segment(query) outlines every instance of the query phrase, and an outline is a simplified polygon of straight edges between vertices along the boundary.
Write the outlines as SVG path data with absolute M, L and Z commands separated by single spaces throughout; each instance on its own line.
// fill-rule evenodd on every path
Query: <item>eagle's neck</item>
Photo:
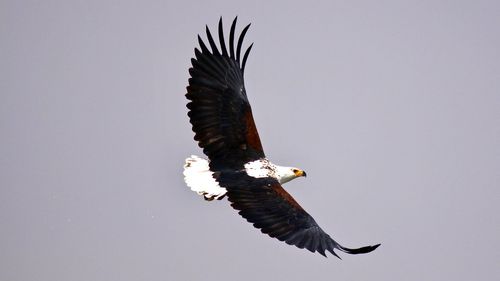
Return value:
M 260 178 L 271 177 L 277 179 L 280 184 L 283 184 L 290 181 L 297 177 L 293 172 L 293 168 L 289 167 L 276 165 L 270 162 L 267 158 L 261 159 L 246 163 L 244 166 L 246 173 L 250 176 L 256 178 Z

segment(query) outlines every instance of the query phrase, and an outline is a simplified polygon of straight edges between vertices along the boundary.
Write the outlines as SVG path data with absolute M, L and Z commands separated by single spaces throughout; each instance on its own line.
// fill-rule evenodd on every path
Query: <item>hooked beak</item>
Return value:
M 305 171 L 301 170 L 297 170 L 295 173 L 295 176 L 298 177 L 306 177 L 307 175 Z

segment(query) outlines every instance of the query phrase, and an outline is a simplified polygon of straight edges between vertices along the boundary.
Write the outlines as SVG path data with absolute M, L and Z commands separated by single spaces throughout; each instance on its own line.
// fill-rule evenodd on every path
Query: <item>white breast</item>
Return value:
M 293 171 L 294 168 L 291 167 L 279 166 L 272 163 L 267 159 L 263 158 L 265 159 L 260 159 L 255 161 L 249 162 L 244 165 L 245 170 L 248 175 L 255 178 L 260 178 L 271 177 L 277 179 L 280 184 L 283 184 L 297 177 L 296 176 Z
M 273 177 L 274 175 L 274 165 L 271 163 L 266 159 L 259 159 L 245 164 L 244 167 L 247 174 L 252 177 L 257 178 Z

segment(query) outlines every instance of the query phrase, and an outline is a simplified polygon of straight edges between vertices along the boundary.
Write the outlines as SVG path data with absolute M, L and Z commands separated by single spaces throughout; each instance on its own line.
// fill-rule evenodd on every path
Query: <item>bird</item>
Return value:
M 183 173 L 185 182 L 188 187 L 208 201 L 220 200 L 227 196 L 231 205 L 240 215 L 263 233 L 286 243 L 327 257 L 326 251 L 341 259 L 334 249 L 350 254 L 362 254 L 372 252 L 381 244 L 356 248 L 347 248 L 333 240 L 282 186 L 291 180 L 308 175 L 304 170 L 294 167 L 281 166 L 274 164 L 266 158 L 255 123 L 244 83 L 244 73 L 247 59 L 252 48 L 253 42 L 241 56 L 243 40 L 251 24 L 243 28 L 235 44 L 236 16 L 230 27 L 228 47 L 226 46 L 221 16 L 218 23 L 218 35 L 219 49 L 207 25 L 206 34 L 210 50 L 198 34 L 199 49 L 194 49 L 195 56 L 191 60 L 186 97 L 189 121 L 195 134 L 194 139 L 208 159 L 192 155 L 185 160 Z

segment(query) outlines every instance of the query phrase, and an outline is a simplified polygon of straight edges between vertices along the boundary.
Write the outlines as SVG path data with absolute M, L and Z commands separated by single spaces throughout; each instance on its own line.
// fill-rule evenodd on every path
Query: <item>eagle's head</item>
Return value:
M 276 166 L 276 170 L 275 173 L 277 178 L 281 185 L 292 180 L 298 177 L 307 177 L 306 172 L 300 169 L 293 167 L 288 167 Z

